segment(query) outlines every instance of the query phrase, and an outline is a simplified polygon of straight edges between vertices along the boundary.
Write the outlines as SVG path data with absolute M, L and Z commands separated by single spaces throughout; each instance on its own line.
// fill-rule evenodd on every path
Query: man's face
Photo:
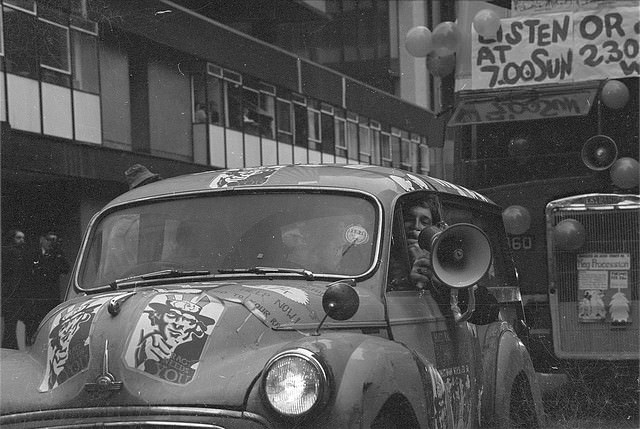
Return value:
M 23 232 L 19 231 L 17 231 L 13 238 L 15 246 L 16 245 L 17 245 L 21 246 L 25 244 L 25 235 Z
M 58 237 L 52 234 L 48 234 L 45 236 L 41 237 L 40 241 L 41 245 L 42 248 L 46 251 L 47 251 L 51 250 L 52 246 L 56 241 Z
M 432 225 L 432 214 L 430 209 L 422 206 L 414 206 L 405 213 L 404 223 L 405 231 L 409 243 L 413 243 L 417 241 L 420 232 L 425 228 Z
M 188 313 L 184 313 L 176 309 L 172 309 L 165 313 L 163 318 L 165 325 L 164 332 L 166 340 L 180 344 L 190 339 L 197 329 L 198 323 L 197 319 L 192 315 Z

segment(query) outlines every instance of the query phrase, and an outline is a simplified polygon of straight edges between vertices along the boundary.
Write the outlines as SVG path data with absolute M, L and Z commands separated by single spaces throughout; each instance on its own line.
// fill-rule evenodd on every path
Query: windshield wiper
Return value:
M 299 268 L 285 268 L 271 267 L 255 266 L 257 267 L 245 268 L 228 268 L 218 269 L 217 271 L 222 274 L 250 273 L 255 274 L 285 273 L 289 273 L 298 274 L 304 276 L 308 280 L 314 280 L 314 273 L 310 270 Z
M 117 290 L 121 284 L 129 282 L 136 279 L 147 280 L 170 278 L 176 278 L 198 276 L 207 275 L 211 272 L 207 270 L 189 270 L 167 269 L 132 276 L 115 280 L 108 285 L 114 290 Z

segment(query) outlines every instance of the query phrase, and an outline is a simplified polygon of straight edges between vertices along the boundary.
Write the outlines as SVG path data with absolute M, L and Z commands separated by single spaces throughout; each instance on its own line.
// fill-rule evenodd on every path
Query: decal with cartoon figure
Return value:
M 158 294 L 147 305 L 132 334 L 127 347 L 124 360 L 127 365 L 155 378 L 177 384 L 187 384 L 193 379 L 203 352 L 204 347 L 223 311 L 224 307 L 220 301 L 204 294 Z
M 247 304 L 262 314 L 260 318 L 268 326 L 276 329 L 286 325 L 313 322 L 319 322 L 320 319 L 312 307 L 309 295 L 313 295 L 320 298 L 326 289 L 316 288 L 308 285 L 305 289 L 276 285 L 238 285 L 224 286 L 216 288 L 216 294 L 220 299 Z M 320 302 L 319 298 L 314 300 Z
M 242 186 L 261 185 L 267 182 L 270 176 L 277 172 L 283 166 L 271 166 L 269 167 L 259 167 L 243 169 L 231 169 L 213 179 L 210 185 L 210 188 L 224 188 L 236 186 Z
M 451 402 L 451 407 L 454 423 L 453 427 L 462 429 L 471 428 L 474 424 L 474 416 L 472 412 L 473 404 L 473 399 L 470 393 L 472 388 L 471 371 L 471 367 L 472 363 L 468 357 L 472 354 L 467 350 L 461 349 L 457 350 L 449 332 L 445 331 L 436 331 L 431 333 L 435 351 L 437 368 L 444 382 L 445 387 Z
M 104 296 L 99 298 L 68 306 L 57 313 L 52 322 L 48 337 L 48 343 L 47 364 L 44 376 L 39 391 L 44 392 L 54 389 L 72 377 L 88 368 L 90 357 L 90 335 L 93 321 L 100 307 L 114 296 Z

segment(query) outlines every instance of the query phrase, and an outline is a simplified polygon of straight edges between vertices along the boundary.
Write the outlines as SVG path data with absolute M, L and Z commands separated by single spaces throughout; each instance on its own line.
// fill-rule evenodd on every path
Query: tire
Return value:
M 419 427 L 416 417 L 410 405 L 404 398 L 394 395 L 387 401 L 371 424 L 370 429 L 411 429 Z
M 511 392 L 509 409 L 510 425 L 511 428 L 526 429 L 538 429 L 539 427 L 535 406 L 529 382 L 524 374 L 520 374 L 514 381 Z

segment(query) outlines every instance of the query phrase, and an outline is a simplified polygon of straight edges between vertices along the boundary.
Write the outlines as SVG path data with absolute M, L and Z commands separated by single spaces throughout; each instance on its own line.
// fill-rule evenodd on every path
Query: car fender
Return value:
M 0 360 L 2 363 L 2 371 L 0 375 L 0 397 L 2 397 L 3 403 L 1 412 L 5 413 L 20 407 L 20 404 L 24 402 L 30 402 L 43 404 L 47 399 L 46 395 L 38 394 L 38 387 L 41 381 L 40 375 L 44 372 L 44 368 L 41 363 L 34 359 L 32 355 L 24 351 L 9 349 L 0 349 Z
M 272 414 L 278 427 L 293 426 L 311 428 L 329 427 L 352 428 L 371 427 L 387 402 L 391 400 L 409 407 L 402 410 L 413 414 L 405 417 L 417 427 L 424 428 L 442 426 L 434 423 L 434 418 L 445 422 L 452 421 L 451 409 L 446 398 L 444 383 L 435 367 L 427 360 L 413 352 L 400 343 L 390 341 L 384 338 L 358 334 L 333 334 L 329 333 L 316 338 L 310 337 L 306 340 L 290 343 L 289 347 L 302 347 L 320 356 L 330 369 L 333 382 L 333 392 L 325 409 L 311 418 L 295 421 L 277 418 L 262 399 L 258 380 L 251 394 L 247 406 L 247 411 Z
M 481 342 L 483 361 L 482 424 L 486 427 L 506 428 L 510 427 L 510 406 L 513 389 L 516 384 L 525 381 L 528 386 L 538 428 L 543 426 L 544 416 L 541 393 L 531 359 L 526 348 L 513 329 L 508 323 L 503 321 L 481 327 Z

